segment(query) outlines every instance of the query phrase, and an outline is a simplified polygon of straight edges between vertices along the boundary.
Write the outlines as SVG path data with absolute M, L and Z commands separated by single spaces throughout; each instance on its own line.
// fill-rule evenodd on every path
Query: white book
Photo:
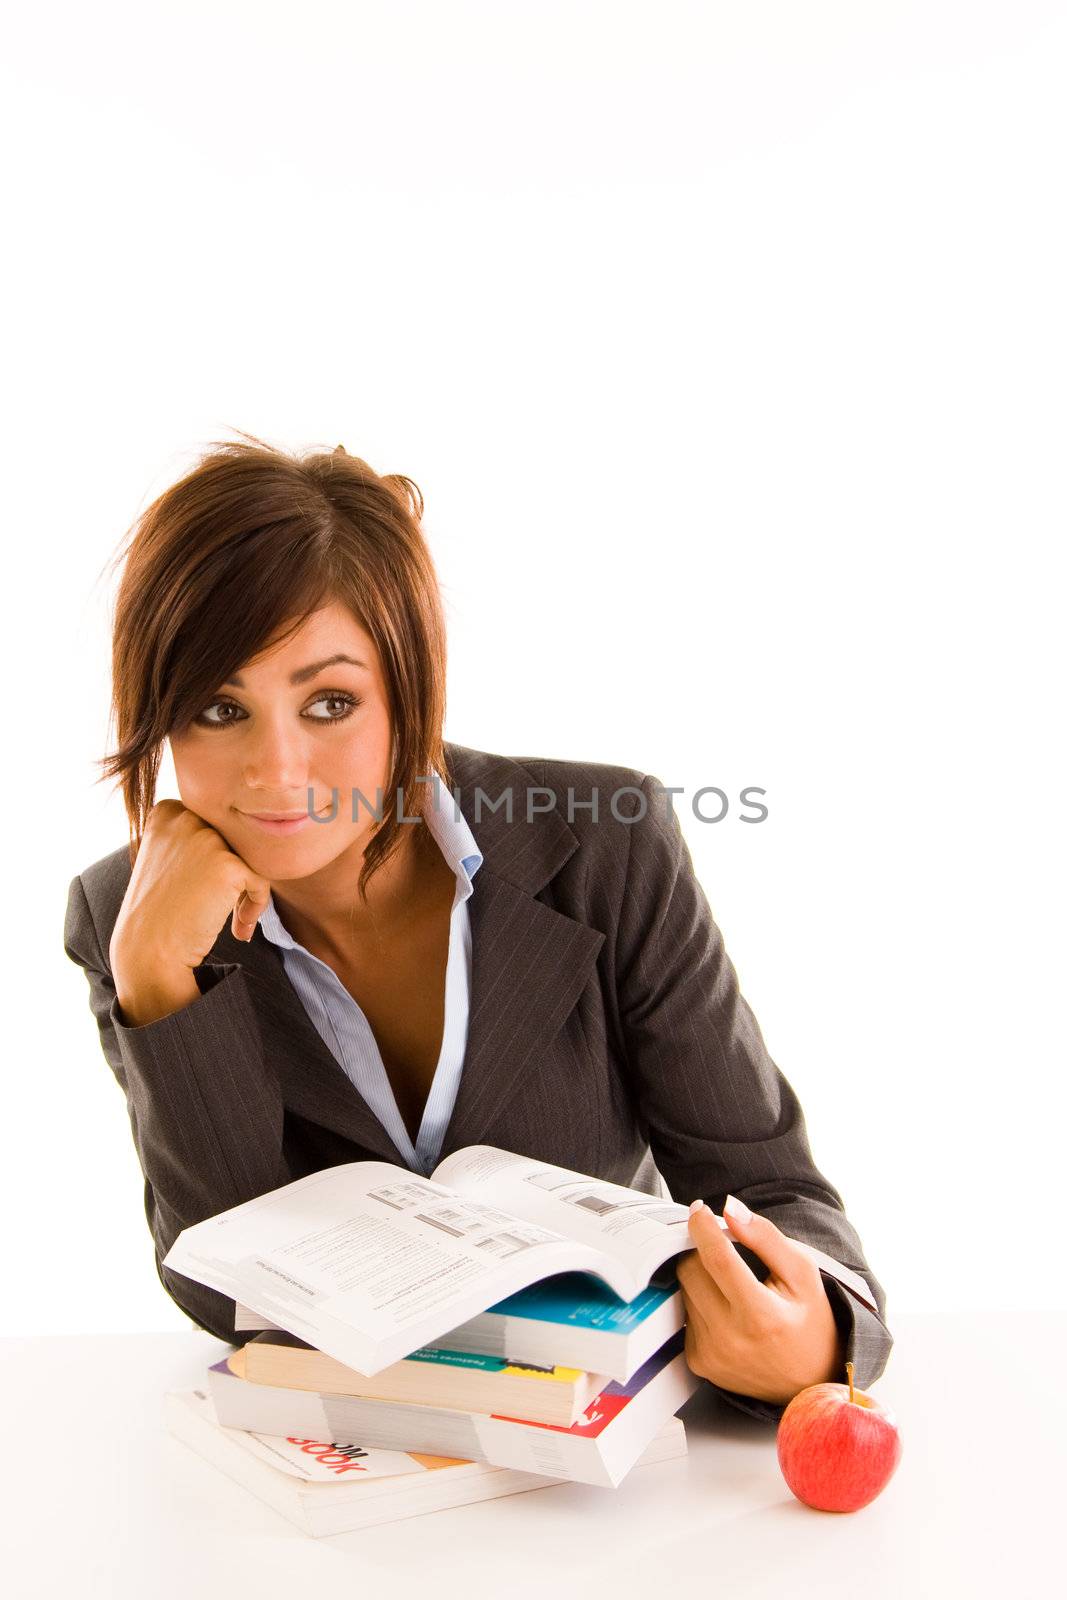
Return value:
M 313 1538 L 322 1537 L 470 1503 L 547 1487 L 564 1480 L 477 1461 L 370 1448 L 344 1441 L 324 1441 L 254 1432 L 220 1425 L 210 1395 L 203 1390 L 169 1391 L 164 1398 L 164 1420 L 171 1434 Z M 682 1419 L 671 1416 L 645 1448 L 634 1469 L 687 1455 L 687 1443 Z
M 476 1145 L 454 1152 L 437 1165 L 430 1180 L 395 1164 L 371 1161 L 342 1164 L 309 1175 L 182 1230 L 162 1264 L 235 1300 L 360 1373 L 374 1375 L 516 1291 L 553 1274 L 581 1270 L 599 1276 L 623 1302 L 634 1299 L 666 1260 L 696 1247 L 688 1232 L 688 1207 L 496 1147 Z M 857 1274 L 805 1243 L 819 1265 L 876 1311 L 869 1287 Z

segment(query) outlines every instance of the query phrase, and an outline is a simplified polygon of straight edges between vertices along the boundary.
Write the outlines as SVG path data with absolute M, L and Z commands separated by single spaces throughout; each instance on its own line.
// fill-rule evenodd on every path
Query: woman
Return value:
M 235 1302 L 160 1265 L 182 1228 L 326 1166 L 376 1157 L 427 1173 L 454 1148 L 487 1142 L 649 1192 L 728 1211 L 729 1234 L 703 1209 L 689 1223 L 696 1249 L 679 1258 L 689 1366 L 745 1411 L 775 1419 L 800 1387 L 843 1378 L 846 1357 L 863 1385 L 882 1373 L 891 1347 L 883 1294 L 835 1190 L 813 1164 L 800 1103 L 769 1056 L 725 950 L 672 808 L 655 777 L 622 765 L 499 755 L 444 741 L 446 629 L 417 486 L 338 450 L 295 457 L 247 437 L 215 447 L 151 505 L 131 531 L 114 617 L 113 671 L 118 750 L 101 765 L 122 781 L 132 838 L 71 881 L 65 928 L 66 953 L 85 968 L 104 1053 L 127 1099 L 161 1282 L 197 1325 L 232 1343 Z M 800 1240 L 864 1275 L 880 1314 L 822 1272 Z M 153 802 L 159 759 L 169 740 L 181 799 Z

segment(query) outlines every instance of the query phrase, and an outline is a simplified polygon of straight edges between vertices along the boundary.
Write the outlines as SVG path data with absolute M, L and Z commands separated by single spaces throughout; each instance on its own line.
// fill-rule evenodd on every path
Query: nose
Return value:
M 258 719 L 258 726 L 243 747 L 243 781 L 249 794 L 260 792 L 270 798 L 273 806 L 279 809 L 304 805 L 309 784 L 309 765 L 305 743 L 301 730 L 287 722 Z

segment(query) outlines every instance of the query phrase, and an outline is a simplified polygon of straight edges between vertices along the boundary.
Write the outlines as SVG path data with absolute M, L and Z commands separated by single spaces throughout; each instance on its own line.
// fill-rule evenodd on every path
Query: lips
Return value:
M 256 820 L 284 822 L 297 820 L 310 816 L 320 816 L 326 813 L 322 810 L 310 812 L 304 804 L 298 809 L 293 809 L 282 811 L 251 812 L 236 807 L 240 815 Z
M 309 828 L 312 821 L 330 820 L 330 811 L 322 812 L 309 812 L 305 809 L 297 812 L 273 813 L 250 813 L 239 811 L 244 820 L 261 833 L 278 837 L 286 837 Z

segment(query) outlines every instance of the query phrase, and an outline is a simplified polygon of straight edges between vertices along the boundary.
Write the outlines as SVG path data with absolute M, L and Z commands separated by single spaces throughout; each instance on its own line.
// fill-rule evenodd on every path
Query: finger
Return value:
M 811 1257 L 801 1245 L 780 1231 L 770 1218 L 753 1213 L 744 1203 L 728 1194 L 723 1213 L 733 1238 L 750 1249 L 767 1264 L 776 1280 L 796 1295 L 809 1292 L 819 1276 L 818 1269 Z
M 252 930 L 245 928 L 243 916 L 245 901 L 245 894 L 243 890 L 239 895 L 234 907 L 231 918 L 231 932 L 235 938 L 246 942 L 250 939 Z
M 716 1320 L 729 1313 L 730 1305 L 722 1291 L 708 1273 L 701 1261 L 698 1252 L 691 1250 L 678 1260 L 676 1274 L 687 1308 L 703 1307 L 703 1316 Z
M 238 897 L 232 916 L 232 930 L 234 937 L 245 942 L 250 942 L 259 919 L 266 907 L 270 893 L 269 882 L 264 881 L 246 886 Z
M 763 1291 L 759 1280 L 735 1249 L 730 1236 L 723 1228 L 716 1214 L 703 1204 L 691 1214 L 688 1223 L 689 1235 L 696 1246 L 700 1263 L 731 1306 L 756 1307 Z
M 685 1321 L 685 1337 L 687 1362 L 700 1357 L 701 1353 L 715 1349 L 720 1342 L 697 1306 L 687 1302 Z M 721 1315 L 728 1316 L 728 1308 Z
M 685 1258 L 691 1267 L 686 1283 L 680 1283 L 686 1332 L 686 1355 L 691 1364 L 693 1356 L 699 1359 L 709 1351 L 721 1349 L 729 1345 L 731 1337 L 731 1307 L 725 1297 L 707 1274 L 694 1251 Z

